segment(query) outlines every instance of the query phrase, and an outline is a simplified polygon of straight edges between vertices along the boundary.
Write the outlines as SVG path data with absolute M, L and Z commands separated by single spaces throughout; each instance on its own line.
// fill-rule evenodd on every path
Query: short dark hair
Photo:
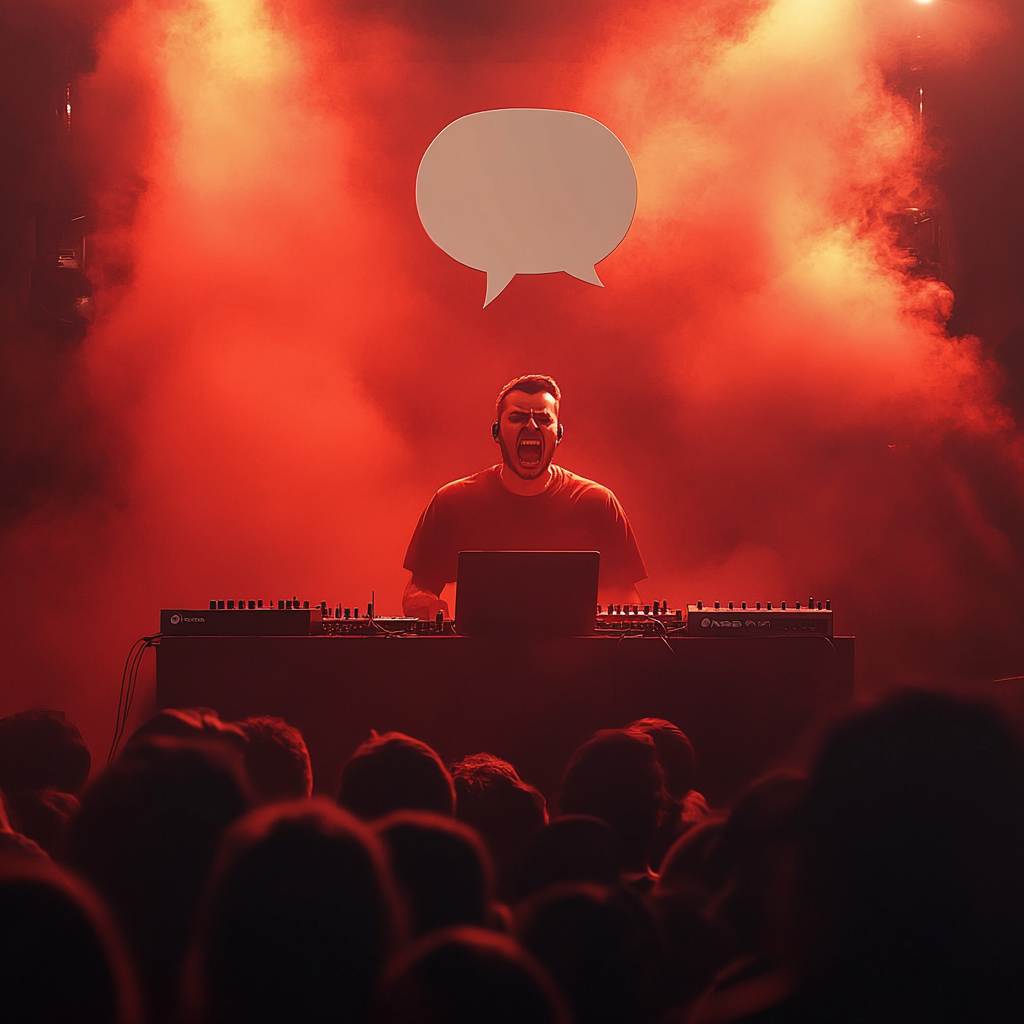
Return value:
M 381 735 L 371 730 L 371 736 L 359 746 L 344 766 L 336 802 L 364 820 L 373 820 L 397 810 L 424 810 L 452 817 L 455 809 L 455 794 L 451 777 L 436 752 L 425 743 L 398 732 L 388 732 Z
M 539 374 L 526 374 L 510 380 L 500 391 L 495 402 L 496 417 L 500 417 L 503 403 L 508 394 L 514 391 L 519 391 L 529 394 L 551 393 L 555 399 L 556 405 L 560 403 L 561 394 L 558 385 L 552 377 Z
M 260 804 L 309 797 L 312 789 L 312 772 L 308 750 L 300 731 L 280 718 L 269 716 L 257 716 L 235 723 L 249 739 L 244 754 L 244 764 L 254 795 Z

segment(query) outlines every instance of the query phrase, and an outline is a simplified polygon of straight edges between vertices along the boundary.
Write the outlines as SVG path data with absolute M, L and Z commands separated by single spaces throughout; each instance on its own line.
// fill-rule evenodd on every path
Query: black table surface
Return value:
M 851 705 L 854 685 L 854 637 L 674 638 L 598 636 L 557 638 L 410 637 L 355 636 L 241 637 L 164 636 L 157 651 L 157 700 L 160 707 L 206 706 L 232 721 L 255 715 L 278 715 L 301 730 L 310 749 L 316 791 L 333 793 L 345 760 L 371 730 L 404 732 L 430 743 L 446 761 L 486 750 L 514 763 L 524 778 L 551 797 L 571 752 L 597 729 L 619 727 L 641 716 L 672 720 L 690 736 L 698 755 L 698 787 L 714 802 L 725 802 L 758 773 L 784 762 L 817 725 Z

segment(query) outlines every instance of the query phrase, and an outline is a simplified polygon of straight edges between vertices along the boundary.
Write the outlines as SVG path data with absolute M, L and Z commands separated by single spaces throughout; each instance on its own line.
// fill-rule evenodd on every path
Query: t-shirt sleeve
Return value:
M 611 491 L 606 491 L 606 519 L 603 542 L 601 546 L 601 581 L 603 586 L 629 587 L 646 578 L 648 574 L 633 531 L 621 504 Z
M 446 518 L 440 494 L 435 494 L 421 515 L 409 544 L 403 566 L 411 572 L 415 578 L 424 583 L 435 593 L 439 594 L 445 584 L 455 580 L 457 572 L 457 552 L 452 550 L 450 530 L 445 528 Z

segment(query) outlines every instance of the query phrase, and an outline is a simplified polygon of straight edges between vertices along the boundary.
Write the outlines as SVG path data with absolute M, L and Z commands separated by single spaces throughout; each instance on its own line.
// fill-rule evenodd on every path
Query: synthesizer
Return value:
M 833 613 L 830 601 L 815 602 L 812 596 L 803 608 L 800 602 L 791 607 L 784 601 L 774 608 L 772 602 L 756 602 L 754 607 L 748 607 L 748 602 L 741 602 L 737 608 L 734 602 L 728 602 L 727 607 L 722 607 L 721 602 L 715 602 L 710 607 L 700 601 L 687 607 L 686 629 L 688 636 L 769 636 L 818 635 L 831 639 L 834 635 Z

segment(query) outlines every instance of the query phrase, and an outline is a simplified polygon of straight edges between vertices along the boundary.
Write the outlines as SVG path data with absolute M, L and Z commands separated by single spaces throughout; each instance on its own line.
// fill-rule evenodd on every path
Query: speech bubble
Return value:
M 542 274 L 561 272 L 603 288 L 594 266 L 617 248 L 629 229 L 636 208 L 637 184 L 632 162 L 622 143 L 607 127 L 591 117 L 570 111 L 533 108 L 508 108 L 473 113 L 453 121 L 434 138 L 421 159 L 416 182 L 416 200 L 419 217 L 430 239 L 454 260 L 487 274 L 484 308 L 500 294 L 516 274 Z

